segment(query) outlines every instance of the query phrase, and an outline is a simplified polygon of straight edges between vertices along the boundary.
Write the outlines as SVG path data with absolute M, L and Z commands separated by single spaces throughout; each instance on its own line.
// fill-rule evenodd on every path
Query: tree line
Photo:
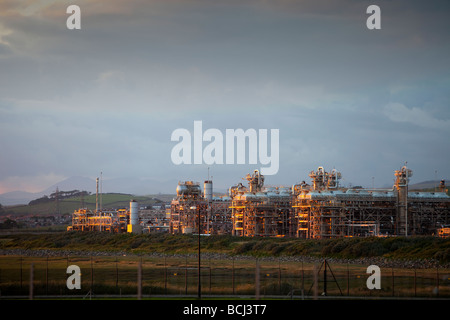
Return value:
M 75 197 L 89 196 L 91 193 L 87 191 L 71 190 L 73 191 L 58 191 L 58 190 L 53 193 L 49 195 L 50 196 L 44 195 L 43 197 L 33 200 L 28 203 L 28 205 L 32 205 L 51 202 L 56 200 L 56 199 L 60 200 Z

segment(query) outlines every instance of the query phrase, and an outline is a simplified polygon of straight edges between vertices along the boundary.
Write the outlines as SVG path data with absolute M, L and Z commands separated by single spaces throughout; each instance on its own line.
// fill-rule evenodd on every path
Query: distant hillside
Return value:
M 439 187 L 441 180 L 433 180 L 429 181 L 425 181 L 413 184 L 410 184 L 409 187 L 410 190 L 423 190 L 427 189 L 429 190 L 433 190 L 436 188 L 439 192 Z M 444 179 L 446 182 L 446 189 L 450 188 L 449 187 L 448 184 L 450 181 L 449 179 Z
M 176 180 L 161 181 L 132 177 L 123 177 L 125 178 L 103 179 L 99 188 L 103 193 L 118 193 L 140 195 L 158 194 L 162 193 L 165 194 L 175 193 L 178 181 Z M 74 190 L 87 191 L 92 193 L 96 193 L 96 183 L 95 179 L 85 177 L 75 176 L 61 181 L 39 192 L 33 193 L 19 190 L 0 194 L 0 202 L 3 206 L 20 205 L 28 204 L 31 201 L 42 197 L 46 195 L 48 196 L 57 190 Z
M 90 209 L 95 210 L 96 206 L 96 194 L 92 194 L 84 197 L 75 197 L 64 199 L 58 201 L 34 201 L 29 205 L 18 205 L 5 208 L 6 214 L 21 215 L 52 215 L 58 213 L 58 208 L 60 214 L 71 214 L 73 211 L 83 207 Z M 130 200 L 133 199 L 139 203 L 139 206 L 146 206 L 158 204 L 165 200 L 158 199 L 157 196 L 136 196 L 128 194 L 111 193 L 101 195 L 102 205 L 103 209 L 109 209 L 128 208 Z
M 81 177 L 71 177 L 49 187 L 44 190 L 35 193 L 23 191 L 14 191 L 0 194 L 0 203 L 4 206 L 22 205 L 27 204 L 31 201 L 42 197 L 46 195 L 48 196 L 56 191 L 57 187 L 60 190 L 80 190 L 91 192 L 96 192 L 96 184 L 95 180 L 89 178 Z
M 161 197 L 169 195 L 170 200 L 175 192 L 178 181 L 170 180 L 163 182 L 149 179 L 129 178 L 119 178 L 115 179 L 110 179 L 102 181 L 102 191 L 105 193 L 118 193 L 125 194 L 146 195 L 153 194 Z M 55 192 L 57 188 L 64 191 L 73 190 L 87 191 L 94 194 L 96 191 L 96 180 L 89 178 L 76 176 L 68 178 L 53 185 L 40 192 L 33 193 L 22 191 L 16 191 L 0 194 L 0 204 L 4 206 L 10 206 L 23 205 L 27 204 L 31 201 L 42 197 L 46 195 L 48 196 Z M 421 190 L 432 191 L 440 185 L 440 180 L 436 181 L 425 181 L 408 185 L 410 190 Z M 226 193 L 226 190 L 214 188 L 214 193 Z M 450 179 L 446 179 L 448 185 L 450 183 Z M 387 188 L 392 188 L 390 184 Z
M 45 194 L 40 192 L 38 193 L 33 193 L 22 191 L 11 191 L 13 192 L 8 192 L 0 195 L 0 203 L 4 206 L 9 206 L 14 205 L 23 204 L 27 203 L 32 200 L 43 196 Z
M 57 189 L 62 190 L 76 190 L 74 189 L 86 191 L 94 193 L 96 190 L 96 181 L 90 178 L 78 176 L 74 176 L 68 178 L 53 185 L 49 187 L 41 192 L 48 195 L 52 193 Z

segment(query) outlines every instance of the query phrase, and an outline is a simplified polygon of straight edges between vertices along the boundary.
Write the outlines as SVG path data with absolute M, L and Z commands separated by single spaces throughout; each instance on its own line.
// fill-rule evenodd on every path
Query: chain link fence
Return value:
M 21 297 L 38 298 L 75 298 L 116 297 L 131 298 L 200 296 L 205 297 L 230 297 L 298 299 L 331 298 L 401 298 L 450 299 L 450 270 L 445 268 L 414 269 L 381 267 L 379 277 L 380 289 L 368 289 L 367 282 L 371 275 L 365 265 L 331 263 L 325 260 L 319 263 L 285 261 L 274 258 L 269 259 L 241 258 L 215 259 L 201 258 L 200 277 L 198 260 L 195 256 L 159 257 L 101 257 L 85 256 L 63 257 L 42 257 L 0 256 L 0 298 L 4 299 Z M 67 280 L 72 274 L 66 271 L 71 264 L 80 267 L 80 289 L 68 289 Z M 199 290 L 199 277 L 201 285 Z

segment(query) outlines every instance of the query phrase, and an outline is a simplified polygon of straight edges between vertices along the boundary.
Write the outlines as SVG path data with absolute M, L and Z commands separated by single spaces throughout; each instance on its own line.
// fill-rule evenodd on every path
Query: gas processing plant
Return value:
M 321 239 L 325 238 L 379 236 L 433 235 L 445 237 L 450 236 L 450 200 L 443 180 L 436 192 L 420 192 L 407 190 L 412 171 L 405 166 L 395 172 L 395 185 L 389 189 L 380 189 L 346 188 L 340 187 L 341 173 L 334 169 L 329 173 L 322 167 L 310 172 L 311 184 L 304 182 L 288 187 L 270 187 L 264 185 L 264 176 L 257 170 L 246 176 L 247 186 L 240 183 L 229 188 L 228 195 L 217 197 L 213 196 L 213 184 L 211 180 L 204 181 L 202 191 L 200 183 L 191 181 L 179 182 L 176 191 L 176 195 L 166 212 L 157 212 L 149 213 L 139 209 L 136 201 L 131 201 L 129 210 L 124 209 L 105 212 L 101 210 L 91 211 L 82 208 L 74 213 L 71 230 L 80 230 L 139 233 L 144 232 L 168 232 L 176 234 L 198 233 L 208 235 L 230 234 L 235 236 L 258 237 L 289 237 Z

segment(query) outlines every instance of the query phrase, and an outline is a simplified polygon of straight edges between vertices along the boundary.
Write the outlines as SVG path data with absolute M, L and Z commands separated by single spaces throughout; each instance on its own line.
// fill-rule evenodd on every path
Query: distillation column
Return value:
M 131 200 L 130 203 L 130 222 L 127 227 L 128 234 L 129 233 L 141 233 L 141 227 L 139 223 L 139 213 L 138 204 L 135 200 Z
M 395 188 L 397 195 L 397 234 L 401 236 L 408 236 L 408 187 L 409 179 L 412 175 L 412 171 L 405 166 L 400 169 L 395 171 L 396 180 L 395 184 Z

